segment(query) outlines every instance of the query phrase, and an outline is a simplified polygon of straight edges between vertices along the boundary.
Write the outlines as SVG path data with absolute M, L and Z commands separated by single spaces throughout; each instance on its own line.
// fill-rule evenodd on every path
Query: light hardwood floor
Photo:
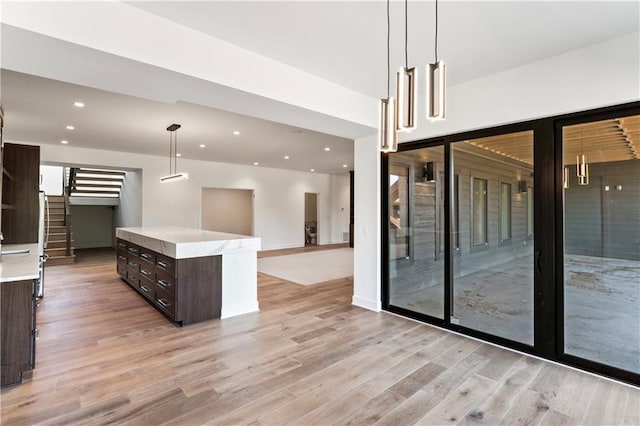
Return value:
M 143 425 L 173 424 L 270 425 L 381 424 L 398 425 L 415 424 L 627 424 L 640 425 L 640 390 L 501 349 L 386 313 L 376 313 L 350 305 L 353 284 L 350 279 L 312 286 L 299 286 L 259 274 L 260 312 L 229 319 L 209 321 L 180 328 L 174 326 L 115 275 L 115 252 L 94 252 L 89 258 L 80 253 L 76 265 L 50 267 L 46 271 L 45 298 L 37 314 L 41 337 L 37 345 L 37 364 L 32 381 L 1 391 L 2 425 L 63 424 L 120 424 Z

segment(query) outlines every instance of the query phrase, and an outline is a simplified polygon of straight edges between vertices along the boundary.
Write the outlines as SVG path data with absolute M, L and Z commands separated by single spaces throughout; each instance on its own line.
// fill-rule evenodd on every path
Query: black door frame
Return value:
M 388 311 L 523 352 L 637 385 L 640 384 L 640 375 L 614 367 L 564 353 L 563 242 L 563 191 L 562 130 L 564 126 L 631 115 L 640 115 L 640 101 L 624 104 L 459 133 L 440 137 L 403 143 L 399 145 L 399 152 L 444 145 L 445 189 L 444 209 L 445 213 L 445 251 L 444 278 L 444 320 L 389 304 L 389 247 L 388 188 L 389 154 L 381 154 L 382 219 L 381 224 L 382 248 L 381 253 L 382 293 L 382 308 Z M 454 142 L 530 130 L 534 131 L 534 207 L 534 235 L 534 345 L 531 346 L 451 323 L 453 257 L 451 225 L 454 218 L 450 203 L 453 196 L 453 181 L 455 174 L 452 164 L 451 147 Z

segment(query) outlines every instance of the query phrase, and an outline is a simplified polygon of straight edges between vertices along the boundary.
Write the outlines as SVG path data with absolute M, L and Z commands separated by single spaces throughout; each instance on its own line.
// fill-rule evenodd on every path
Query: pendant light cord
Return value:
M 387 56 L 387 98 L 391 97 L 390 96 L 390 0 L 387 0 Z
M 435 0 L 435 61 L 437 64 L 438 60 L 438 0 Z
M 405 69 L 408 69 L 408 6 L 408 0 L 405 0 L 405 6 L 404 10 L 405 14 Z

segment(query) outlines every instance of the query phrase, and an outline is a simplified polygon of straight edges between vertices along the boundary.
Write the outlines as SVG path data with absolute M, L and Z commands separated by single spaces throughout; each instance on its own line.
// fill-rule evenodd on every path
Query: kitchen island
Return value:
M 141 227 L 137 228 L 117 228 L 117 272 L 125 281 L 179 326 L 215 318 L 227 318 L 259 310 L 257 295 L 257 252 L 261 247 L 261 238 L 179 227 Z

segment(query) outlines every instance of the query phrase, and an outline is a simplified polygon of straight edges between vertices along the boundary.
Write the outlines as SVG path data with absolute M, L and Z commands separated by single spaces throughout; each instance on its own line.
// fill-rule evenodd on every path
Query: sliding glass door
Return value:
M 562 128 L 563 156 L 563 208 L 564 238 L 563 269 L 564 353 L 584 359 L 640 374 L 640 161 L 634 143 L 640 139 L 640 116 L 627 116 L 566 126 Z
M 443 146 L 432 147 L 397 153 L 390 157 L 388 180 L 388 221 L 387 240 L 389 280 L 389 303 L 406 310 L 441 319 L 444 317 L 444 261 L 440 251 L 444 237 L 444 222 L 441 217 L 443 213 L 443 181 L 441 173 L 444 168 Z
M 458 180 L 458 196 L 453 200 L 454 222 L 459 222 L 459 248 L 453 252 L 453 282 L 451 322 L 467 328 L 528 345 L 534 344 L 533 326 L 534 318 L 533 235 L 528 223 L 528 191 L 533 188 L 533 130 L 461 141 L 451 144 L 454 173 Z
M 640 383 L 640 102 L 448 136 L 438 139 L 402 144 L 398 152 L 383 156 L 383 171 L 387 180 L 384 191 L 383 308 L 498 344 L 607 375 L 636 384 Z

